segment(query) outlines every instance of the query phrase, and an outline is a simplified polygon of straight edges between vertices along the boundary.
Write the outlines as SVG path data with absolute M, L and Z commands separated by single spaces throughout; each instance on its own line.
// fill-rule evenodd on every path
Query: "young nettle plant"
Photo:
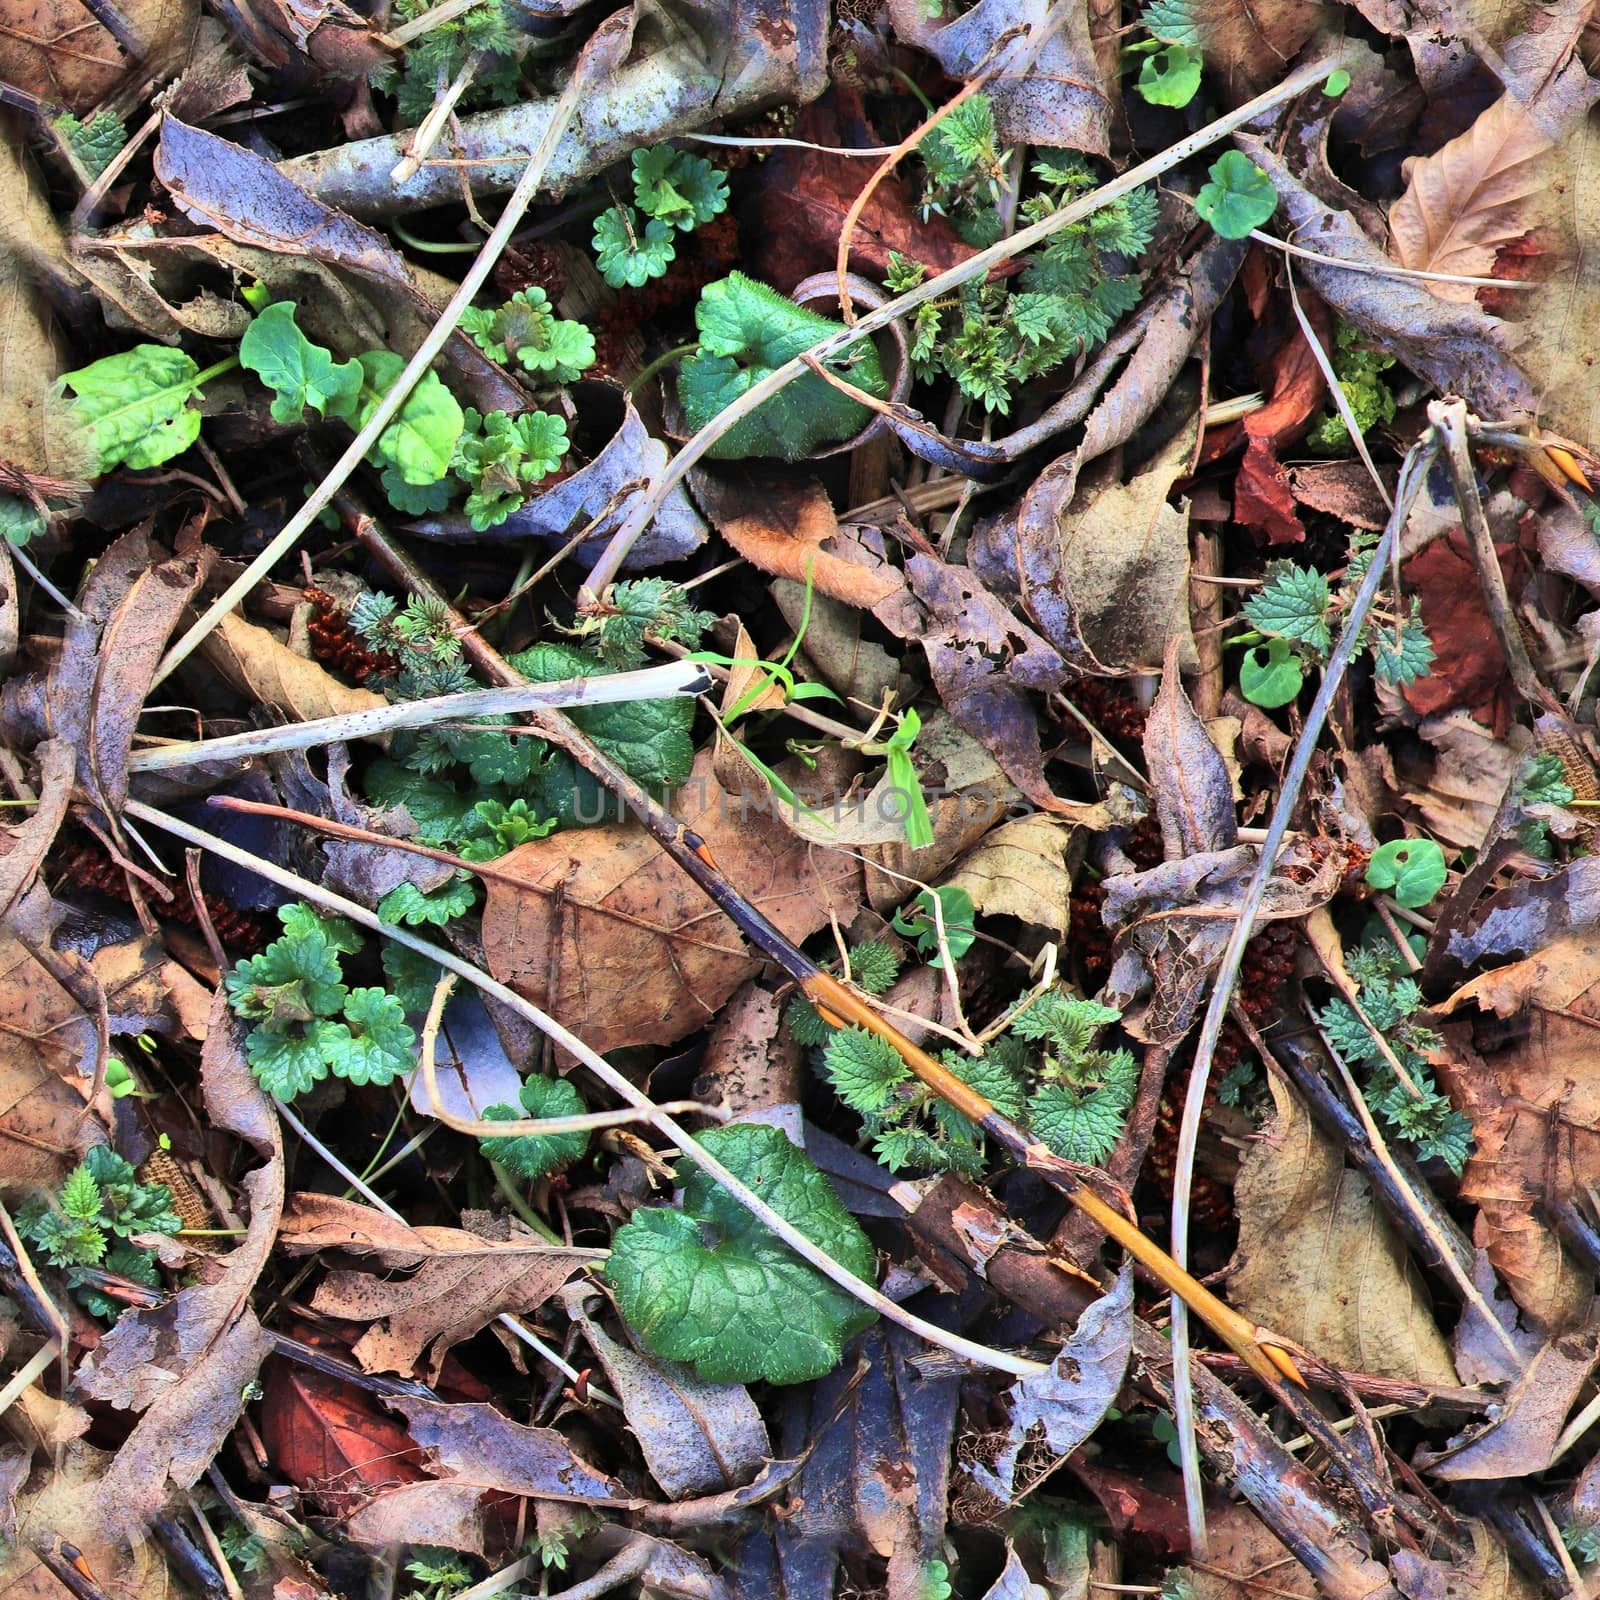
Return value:
M 183 1227 L 166 1184 L 141 1185 L 133 1166 L 106 1146 L 95 1146 L 50 1199 L 28 1202 L 18 1213 L 18 1228 L 52 1266 L 63 1269 L 69 1288 L 92 1315 L 115 1319 L 123 1305 L 90 1286 L 80 1267 L 99 1268 L 154 1288 L 160 1283 L 155 1252 L 130 1242 L 135 1235 L 159 1234 L 174 1235 Z
M 1472 1149 L 1471 1126 L 1438 1088 L 1423 1053 L 1440 1047 L 1439 1036 L 1414 1018 L 1424 1004 L 1417 982 L 1405 972 L 1401 954 L 1388 942 L 1375 939 L 1347 953 L 1346 965 L 1372 1029 L 1368 1028 L 1347 1001 L 1337 997 L 1316 1014 L 1329 1043 L 1349 1065 L 1367 1072 L 1364 1094 L 1369 1105 L 1395 1133 L 1409 1142 L 1423 1158 L 1437 1157 L 1459 1176 Z M 1395 1074 L 1372 1030 L 1381 1033 L 1418 1093 L 1414 1094 Z
M 634 195 L 632 206 L 619 201 L 597 217 L 592 241 L 602 275 L 613 288 L 638 287 L 665 274 L 675 258 L 677 238 L 712 220 L 726 209 L 728 201 L 727 179 L 707 161 L 663 144 L 634 151 L 631 160 Z
M 1303 685 L 1305 663 L 1325 661 L 1331 649 L 1334 630 L 1339 627 L 1370 561 L 1373 537 L 1358 534 L 1340 586 L 1336 592 L 1322 573 L 1284 561 L 1269 566 L 1266 585 L 1242 607 L 1255 630 L 1232 641 L 1249 646 L 1240 669 L 1240 688 L 1246 699 L 1268 709 L 1292 702 Z M 1408 613 L 1374 609 L 1360 636 L 1372 656 L 1378 678 L 1387 683 L 1403 686 L 1428 673 L 1434 658 L 1432 643 L 1421 617 L 1420 603 L 1413 599 Z
M 230 1007 L 251 1025 L 245 1044 L 247 1061 L 262 1088 L 279 1099 L 290 1100 L 332 1074 L 357 1084 L 386 1085 L 415 1066 L 416 1040 L 400 1001 L 380 987 L 346 988 L 340 957 L 359 952 L 364 942 L 355 929 L 341 919 L 324 917 L 302 902 L 278 910 L 286 931 L 261 954 L 239 962 L 225 978 Z
M 422 122 L 438 98 L 470 63 L 473 67 L 472 82 L 458 103 L 462 110 L 515 102 L 520 96 L 521 61 L 534 41 L 518 24 L 519 10 L 507 0 L 479 0 L 460 14 L 431 26 L 407 45 L 397 82 L 395 68 L 385 65 L 369 75 L 376 88 L 393 90 L 403 126 Z M 396 0 L 394 24 L 402 27 L 436 8 L 439 0 Z
M 1103 342 L 1117 321 L 1140 301 L 1141 281 L 1127 263 L 1148 249 L 1157 215 L 1155 192 L 1141 188 L 1060 231 L 1027 258 L 1021 278 L 1004 284 L 975 280 L 919 307 L 913 316 L 912 362 L 920 381 L 948 378 L 989 411 L 1008 412 L 1016 385 L 1053 370 Z M 919 147 L 929 174 L 923 209 L 947 214 L 966 242 L 983 245 L 998 237 L 1002 225 L 996 203 L 1008 153 L 996 148 L 991 101 L 980 93 L 955 110 Z M 1031 165 L 1036 191 L 1020 203 L 1024 222 L 1040 221 L 1099 183 L 1091 168 L 1079 157 L 1055 151 Z M 890 293 L 901 294 L 923 281 L 927 268 L 892 252 L 886 283 Z
M 1120 1136 L 1137 1087 L 1138 1067 L 1127 1050 L 1104 1051 L 1095 1044 L 1099 1032 L 1121 1018 L 1117 1010 L 1054 988 L 1028 1000 L 1011 1018 L 1008 1033 L 993 1041 L 980 1059 L 947 1050 L 942 1059 L 949 1068 L 1063 1158 L 1087 1165 L 1104 1160 Z M 912 1077 L 898 1053 L 885 1041 L 861 1028 L 831 1031 L 823 1048 L 822 1069 L 842 1101 L 861 1116 L 878 1158 L 892 1170 L 955 1171 L 977 1176 L 986 1164 L 981 1130 Z

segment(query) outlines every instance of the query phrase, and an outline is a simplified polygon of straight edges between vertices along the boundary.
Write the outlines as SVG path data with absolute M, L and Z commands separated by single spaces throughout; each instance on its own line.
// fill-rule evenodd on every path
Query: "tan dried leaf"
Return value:
M 1534 111 L 1509 92 L 1489 106 L 1465 132 L 1428 157 L 1409 159 L 1403 166 L 1408 186 L 1390 210 L 1391 253 L 1401 265 L 1412 269 L 1472 276 L 1488 275 L 1500 246 L 1526 232 L 1531 201 L 1550 182 L 1553 143 Z M 1443 299 L 1470 302 L 1477 291 L 1470 286 L 1428 281 L 1426 288 Z
M 316 662 L 296 655 L 269 631 L 229 613 L 200 647 L 200 655 L 223 676 L 231 689 L 277 707 L 301 721 L 384 707 L 388 703 L 380 693 L 349 687 Z
M 1335 1365 L 1413 1382 L 1451 1384 L 1457 1382 L 1446 1343 L 1433 1320 L 1426 1288 L 1391 1227 L 1375 1205 L 1365 1176 L 1344 1166 L 1342 1150 L 1319 1131 L 1298 1101 L 1274 1079 L 1271 1083 L 1278 1115 L 1264 1137 L 1247 1155 L 1235 1191 L 1240 1227 L 1239 1243 L 1229 1270 L 1229 1299 L 1248 1316 L 1298 1341 Z
M 374 1253 L 387 1269 L 417 1268 L 409 1278 L 355 1271 L 333 1271 L 317 1290 L 312 1303 L 321 1313 L 373 1324 L 352 1349 L 365 1370 L 410 1373 L 427 1351 L 429 1382 L 435 1382 L 448 1349 L 476 1333 L 503 1312 L 534 1311 L 589 1259 L 591 1252 L 554 1247 L 514 1220 L 509 1241 L 490 1240 L 465 1230 L 439 1227 L 407 1228 L 368 1208 L 322 1196 L 297 1195 L 284 1223 L 285 1243 L 295 1251 L 333 1246 L 351 1253 Z
M 1043 815 L 1028 815 L 1005 823 L 984 838 L 948 881 L 970 895 L 977 910 L 988 915 L 1010 915 L 1064 938 L 1068 932 L 1071 880 L 1068 859 L 1078 828 L 1069 822 Z
M 199 12 L 198 0 L 118 0 L 117 8 L 138 54 L 127 51 L 84 0 L 0 0 L 0 78 L 33 94 L 49 105 L 82 111 L 107 99 L 134 72 L 149 84 L 160 84 L 178 64 L 192 37 Z
M 483 915 L 484 957 L 490 973 L 548 1011 L 601 1052 L 628 1044 L 671 1043 L 705 1025 L 761 963 L 730 922 L 643 829 L 622 823 L 527 843 L 499 860 Z M 831 911 L 847 924 L 861 904 L 896 905 L 908 895 L 904 881 L 876 873 L 851 854 L 808 844 L 781 823 L 721 788 L 714 777 L 711 752 L 702 751 L 678 798 L 674 813 L 707 844 L 725 876 L 791 940 L 801 941 L 828 923 Z M 1011 790 L 992 765 L 974 782 L 961 782 L 947 756 L 944 797 L 930 806 L 936 843 L 920 851 L 882 845 L 863 854 L 926 882 L 981 836 Z

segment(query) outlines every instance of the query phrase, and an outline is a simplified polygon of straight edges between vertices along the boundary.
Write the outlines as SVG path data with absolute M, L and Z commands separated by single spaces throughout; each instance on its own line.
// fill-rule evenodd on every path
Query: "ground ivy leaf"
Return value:
M 1242 239 L 1269 220 L 1278 205 L 1278 195 L 1268 175 L 1238 150 L 1229 150 L 1210 168 L 1209 179 L 1195 196 L 1195 210 L 1222 238 Z
M 74 409 L 85 424 L 99 457 L 99 472 L 103 474 L 122 464 L 136 470 L 157 466 L 185 451 L 199 437 L 201 415 L 187 405 L 200 375 L 196 363 L 183 351 L 159 345 L 140 345 L 66 374 L 62 381 L 77 397 Z
M 373 449 L 376 457 L 396 468 L 405 483 L 419 486 L 433 483 L 445 476 L 464 425 L 464 412 L 435 372 L 429 370 L 411 392 L 399 412 L 379 436 Z M 386 350 L 364 352 L 358 359 L 366 379 L 357 427 L 363 426 L 407 365 L 402 356 Z
M 651 1352 L 663 1358 L 691 1362 L 706 1381 L 795 1383 L 821 1377 L 838 1364 L 845 1340 L 872 1323 L 876 1314 L 797 1257 L 698 1168 L 685 1161 L 677 1174 L 684 1188 L 683 1210 L 641 1209 L 616 1235 L 604 1274 L 617 1293 L 619 1308 Z M 702 1146 L 836 1261 L 869 1283 L 875 1278 L 875 1250 L 807 1156 L 773 1127 L 740 1123 L 700 1135 Z
M 329 350 L 312 342 L 296 325 L 293 302 L 281 301 L 270 305 L 252 321 L 240 344 L 240 363 L 276 392 L 270 411 L 275 420 L 287 424 L 301 422 L 307 404 L 323 416 L 344 414 L 359 398 L 363 372 L 358 361 L 337 362 Z
M 736 273 L 705 288 L 695 311 L 701 347 L 679 366 L 678 389 L 689 427 L 697 431 L 769 373 L 840 328 L 839 324 L 794 304 L 766 285 Z M 791 461 L 801 459 L 822 445 L 849 439 L 870 421 L 870 411 L 808 371 L 727 431 L 707 453 L 721 459 L 772 456 Z M 879 398 L 887 392 L 876 350 L 865 341 L 828 365 L 857 387 Z
M 1374 888 L 1390 892 L 1400 905 L 1414 909 L 1427 905 L 1443 887 L 1447 876 L 1447 867 L 1442 849 L 1435 841 L 1424 839 L 1403 839 L 1380 845 L 1372 854 L 1366 870 L 1366 880 Z
M 536 1179 L 581 1159 L 588 1147 L 588 1134 L 580 1131 L 564 1134 L 530 1135 L 480 1139 L 480 1147 L 485 1158 L 506 1168 L 523 1179 Z M 576 1088 L 567 1080 L 532 1076 L 524 1081 L 519 1092 L 522 1112 L 504 1103 L 486 1108 L 483 1119 L 490 1121 L 580 1116 L 589 1110 Z
M 694 756 L 691 733 L 696 708 L 692 699 L 682 698 L 577 708 L 568 712 L 577 726 L 641 784 L 656 789 L 669 789 L 687 780 Z M 531 682 L 544 683 L 606 674 L 607 668 L 593 657 L 564 645 L 547 642 L 508 658 L 509 664 Z

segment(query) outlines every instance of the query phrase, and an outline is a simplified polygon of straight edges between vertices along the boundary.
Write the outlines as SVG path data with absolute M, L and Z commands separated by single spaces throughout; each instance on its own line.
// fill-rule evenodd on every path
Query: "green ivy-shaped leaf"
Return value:
M 1237 150 L 1228 150 L 1210 168 L 1209 181 L 1202 186 L 1195 198 L 1195 210 L 1222 238 L 1243 239 L 1271 218 L 1278 205 L 1278 195 L 1268 175 Z
M 379 987 L 353 988 L 344 1007 L 342 1021 L 332 1026 L 343 1033 L 341 1052 L 331 1064 L 335 1074 L 357 1084 L 385 1085 L 416 1066 L 416 1039 L 398 999 Z
M 1198 91 L 1202 79 L 1203 59 L 1197 51 L 1182 45 L 1168 45 L 1144 59 L 1136 85 L 1138 92 L 1147 103 L 1176 108 L 1187 106 Z
M 871 1324 L 876 1314 L 797 1257 L 687 1159 L 679 1167 L 684 1209 L 642 1208 L 616 1235 L 603 1273 L 616 1292 L 621 1312 L 653 1355 L 691 1363 L 706 1381 L 796 1383 L 821 1377 L 838 1365 L 844 1341 Z M 868 1284 L 875 1280 L 874 1248 L 811 1161 L 776 1128 L 740 1123 L 699 1135 L 701 1145 L 811 1241 Z
M 1153 0 L 1140 15 L 1139 24 L 1155 37 L 1167 43 L 1183 45 L 1198 50 L 1203 46 L 1202 30 L 1197 18 L 1194 0 Z
M 1240 665 L 1240 690 L 1246 700 L 1265 709 L 1279 708 L 1295 700 L 1303 686 L 1304 672 L 1301 662 L 1284 638 L 1276 637 L 1269 640 L 1265 649 L 1257 647 L 1246 651 Z
M 413 926 L 429 925 L 442 926 L 472 910 L 476 892 L 473 880 L 465 874 L 459 872 L 441 888 L 425 893 L 409 882 L 400 884 L 379 902 L 378 913 L 381 919 L 395 925 Z
M 77 397 L 73 406 L 99 456 L 98 470 L 102 475 L 121 465 L 137 470 L 157 466 L 182 453 L 194 443 L 201 428 L 201 415 L 188 405 L 202 374 L 194 361 L 181 350 L 146 343 L 65 374 L 61 382 Z
M 1433 900 L 1445 883 L 1447 871 L 1443 850 L 1435 841 L 1427 839 L 1402 839 L 1381 845 L 1371 854 L 1366 871 L 1366 880 L 1373 888 L 1390 892 L 1399 905 L 1413 909 L 1425 906 Z
M 404 482 L 416 486 L 434 483 L 445 476 L 464 425 L 463 411 L 435 372 L 430 369 L 407 397 L 398 414 L 380 434 L 373 448 L 374 458 L 395 468 Z M 406 361 L 393 351 L 381 350 L 365 352 L 358 358 L 365 378 L 353 427 L 363 427 L 406 367 Z
M 579 1131 L 569 1133 L 480 1139 L 480 1148 L 486 1159 L 510 1170 L 520 1178 L 532 1180 L 558 1170 L 582 1158 L 588 1147 L 588 1133 Z M 519 1094 L 522 1111 L 501 1103 L 485 1109 L 484 1120 L 517 1120 L 522 1116 L 539 1119 L 560 1118 L 583 1115 L 588 1109 L 577 1089 L 565 1079 L 532 1076 L 523 1081 Z
M 312 341 L 297 327 L 293 302 L 275 302 L 253 319 L 240 344 L 240 362 L 247 369 L 256 373 L 275 394 L 270 415 L 283 424 L 300 423 L 308 404 L 321 415 L 345 415 L 356 405 L 364 378 L 361 365 L 355 361 L 337 362 L 330 351 Z
M 697 431 L 767 375 L 841 327 L 835 322 L 794 304 L 766 285 L 736 273 L 706 287 L 696 308 L 700 348 L 679 365 L 678 390 L 689 429 Z M 798 461 L 822 446 L 851 438 L 871 419 L 868 409 L 835 389 L 814 373 L 806 372 L 732 427 L 707 452 L 721 460 L 770 456 Z M 862 391 L 881 398 L 887 389 L 876 351 L 867 340 L 829 366 Z

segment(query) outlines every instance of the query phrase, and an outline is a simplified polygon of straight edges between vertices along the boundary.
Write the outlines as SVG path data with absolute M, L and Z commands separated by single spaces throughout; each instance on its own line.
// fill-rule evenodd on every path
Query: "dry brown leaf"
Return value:
M 282 1208 L 284 1172 L 277 1120 L 243 1058 L 243 1032 L 218 990 L 201 1059 L 206 1111 L 211 1125 L 247 1136 L 267 1160 L 241 1180 L 250 1205 L 249 1227 L 242 1244 L 218 1261 L 215 1279 L 184 1289 L 158 1307 L 125 1311 L 99 1345 L 79 1366 L 75 1383 L 85 1393 L 123 1409 L 144 1412 L 108 1467 L 101 1487 L 107 1515 L 126 1538 L 134 1538 L 163 1507 L 171 1484 L 189 1489 L 206 1470 L 242 1414 L 250 1387 L 274 1342 L 250 1306 L 250 1294 L 269 1257 Z
M 708 1023 L 737 987 L 762 965 L 731 923 L 648 835 L 632 825 L 611 825 L 532 842 L 500 859 L 483 915 L 484 958 L 491 974 L 548 1011 L 601 1053 L 627 1044 L 672 1043 Z M 710 752 L 702 752 L 676 803 L 675 815 L 703 839 L 727 879 L 792 940 L 801 941 L 828 923 L 830 910 L 847 924 L 861 903 L 898 904 L 907 894 L 905 883 L 873 873 L 851 855 L 811 845 L 716 784 Z M 893 845 L 866 852 L 896 870 L 931 881 L 945 864 L 971 845 L 997 815 L 1008 787 L 996 775 L 963 785 L 952 773 L 933 813 L 936 844 L 915 853 Z M 508 873 L 522 880 L 524 888 L 505 882 Z
M 1552 179 L 1551 153 L 1556 147 L 1534 112 L 1518 98 L 1508 92 L 1482 112 L 1470 127 L 1429 157 L 1409 159 L 1403 167 L 1408 187 L 1390 209 L 1391 253 L 1400 264 L 1411 269 L 1471 276 L 1488 276 L 1500 246 L 1520 236 L 1527 228 L 1531 201 Z M 1472 300 L 1477 290 L 1470 286 L 1429 281 L 1426 287 L 1441 298 L 1463 302 Z
M 1391 1558 L 1391 1569 L 1403 1593 L 1417 1600 L 1535 1600 L 1544 1590 L 1512 1560 L 1506 1546 L 1480 1522 L 1467 1523 L 1473 1543 L 1472 1556 L 1462 1563 L 1435 1562 L 1406 1549 L 1397 1550 Z
M 1239 1244 L 1229 1271 L 1229 1300 L 1247 1315 L 1295 1340 L 1334 1365 L 1420 1383 L 1453 1384 L 1457 1381 L 1447 1346 L 1434 1321 L 1426 1288 L 1391 1227 L 1375 1206 L 1366 1177 L 1344 1165 L 1342 1150 L 1317 1129 L 1300 1103 L 1273 1078 L 1277 1119 L 1247 1154 L 1234 1192 L 1240 1225 Z
M 1461 1180 L 1461 1196 L 1480 1207 L 1477 1235 L 1527 1320 L 1551 1335 L 1577 1326 L 1592 1294 L 1592 1277 L 1566 1254 L 1545 1214 L 1550 1202 L 1582 1197 L 1587 1186 L 1600 1182 L 1600 1002 L 1600 930 L 1592 925 L 1550 940 L 1537 953 L 1470 980 L 1439 1008 L 1446 1013 L 1481 1010 L 1521 1021 L 1508 1047 L 1480 1056 L 1472 1047 L 1470 1030 L 1458 1024 L 1444 1029 L 1448 1047 L 1437 1065 L 1442 1082 L 1473 1125 L 1474 1149 Z
M 718 532 L 736 552 L 766 573 L 804 583 L 809 578 L 817 592 L 868 611 L 903 585 L 894 569 L 871 570 L 821 547 L 839 532 L 833 508 L 821 485 L 814 478 L 775 466 L 751 466 L 693 475 L 695 495 Z
M 4 0 L 0 7 L 0 78 L 41 98 L 47 105 L 82 111 L 109 98 L 126 77 L 137 73 L 142 81 L 159 84 L 179 63 L 192 35 L 199 11 L 197 0 L 119 0 L 117 5 L 138 55 L 125 49 L 83 0 Z
M 589 1252 L 554 1248 L 515 1220 L 508 1241 L 489 1240 L 466 1230 L 440 1227 L 409 1228 L 369 1208 L 325 1196 L 297 1195 L 284 1220 L 284 1245 L 295 1252 L 331 1247 L 354 1253 L 374 1253 L 388 1269 L 416 1268 L 407 1278 L 347 1270 L 330 1273 L 312 1298 L 315 1309 L 326 1314 L 372 1324 L 352 1352 L 366 1370 L 409 1373 L 428 1354 L 428 1382 L 436 1382 L 446 1353 L 455 1344 L 474 1335 L 501 1313 L 534 1311 L 591 1257 Z
M 1209 0 L 1194 11 L 1201 20 L 1202 40 L 1208 65 L 1220 72 L 1235 103 L 1280 79 L 1308 41 L 1334 18 L 1336 9 L 1310 0 Z
M 1064 938 L 1068 932 L 1071 877 L 1068 861 L 1079 828 L 1063 820 L 1042 815 L 1030 815 L 1011 820 L 994 830 L 967 856 L 948 883 L 969 893 L 977 910 L 987 915 L 1010 915 Z
M 1208 1548 L 1204 1567 L 1182 1569 L 1195 1600 L 1317 1600 L 1319 1591 L 1311 1575 L 1248 1507 L 1232 1504 L 1206 1508 Z
M 380 694 L 346 685 L 316 662 L 296 655 L 269 631 L 229 613 L 200 647 L 200 653 L 234 690 L 283 710 L 300 721 L 384 707 L 389 703 Z
M 1193 424 L 1181 430 L 1151 465 L 1125 485 L 1109 470 L 1087 472 L 1078 482 L 1070 505 L 1034 506 L 1019 513 L 1022 518 L 1052 518 L 1059 543 L 1059 569 L 1056 580 L 1073 611 L 1080 639 L 1096 670 L 1111 673 L 1156 671 L 1165 657 L 1169 641 L 1178 641 L 1183 670 L 1193 672 L 1197 662 L 1188 609 L 1189 549 L 1187 501 L 1173 507 L 1167 499 L 1176 477 L 1187 472 L 1196 440 Z M 1033 493 L 1048 492 L 1047 483 L 1060 481 L 1042 478 Z

